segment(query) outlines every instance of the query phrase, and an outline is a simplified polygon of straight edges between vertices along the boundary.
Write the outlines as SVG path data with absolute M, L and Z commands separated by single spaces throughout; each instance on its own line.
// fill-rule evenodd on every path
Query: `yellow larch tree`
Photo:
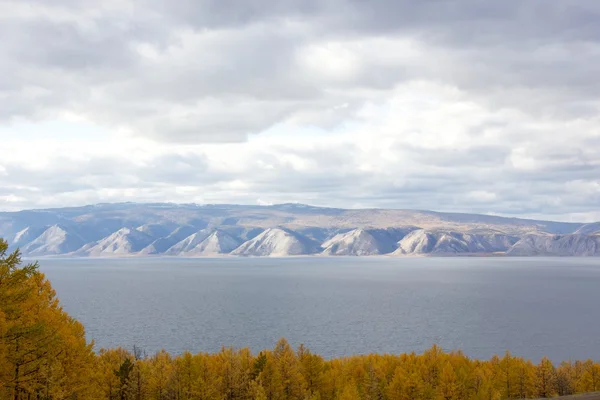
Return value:
M 537 367 L 536 372 L 536 384 L 539 397 L 553 397 L 556 393 L 556 373 L 555 368 L 550 360 L 545 356 L 540 362 Z
M 78 397 L 82 399 L 91 397 L 89 384 L 93 360 L 92 345 L 86 342 L 83 327 L 71 318 L 61 308 L 55 293 L 45 276 L 38 271 L 37 264 L 22 265 L 18 250 L 7 255 L 8 244 L 0 239 L 0 317 L 2 321 L 0 340 L 0 399 L 7 398 L 14 400 L 34 398 L 44 398 L 56 400 Z
M 441 372 L 439 381 L 437 389 L 437 399 L 442 400 L 460 400 L 460 397 L 458 395 L 458 385 L 455 371 L 450 362 L 446 362 Z

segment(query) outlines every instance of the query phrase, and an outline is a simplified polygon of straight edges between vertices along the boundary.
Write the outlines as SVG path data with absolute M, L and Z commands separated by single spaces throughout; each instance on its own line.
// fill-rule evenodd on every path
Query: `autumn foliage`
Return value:
M 547 397 L 600 390 L 600 364 L 589 361 L 564 362 L 557 366 L 545 358 L 536 364 L 508 353 L 485 361 L 472 360 L 460 352 L 445 353 L 437 345 L 422 354 L 374 354 L 327 360 L 302 346 L 295 350 L 282 338 L 273 349 L 254 354 L 248 349 L 223 348 L 219 353 L 189 353 L 173 356 L 163 351 L 148 356 L 138 349 L 127 350 L 119 348 L 94 352 L 92 343 L 86 342 L 83 327 L 63 311 L 49 283 L 38 270 L 36 264 L 22 265 L 18 253 L 8 254 L 6 242 L 0 240 L 0 400 L 102 400 L 232 400 L 236 399 L 277 400 L 403 400 L 514 399 Z

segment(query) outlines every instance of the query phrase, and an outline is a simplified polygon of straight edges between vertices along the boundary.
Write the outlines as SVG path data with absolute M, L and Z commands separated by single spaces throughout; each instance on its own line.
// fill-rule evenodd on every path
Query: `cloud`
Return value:
M 338 0 L 312 1 L 131 1 L 4 1 L 0 3 L 0 135 L 6 155 L 0 162 L 0 207 L 7 209 L 133 199 L 150 201 L 271 203 L 293 201 L 349 207 L 371 206 L 503 213 L 513 215 L 547 216 L 558 219 L 593 218 L 599 198 L 600 122 L 599 84 L 596 66 L 600 64 L 600 4 L 592 0 L 483 3 L 475 0 L 379 1 Z
M 423 80 L 447 84 L 472 94 L 478 101 L 540 115 L 558 117 L 589 115 L 597 111 L 596 95 L 599 89 L 594 66 L 600 61 L 599 31 L 592 16 L 600 14 L 600 7 L 593 1 L 562 2 L 556 1 L 508 2 L 484 5 L 475 1 L 380 1 L 368 3 L 352 0 L 307 1 L 250 1 L 246 2 L 200 1 L 167 2 L 150 0 L 138 2 L 72 2 L 64 0 L 50 4 L 43 2 L 5 1 L 1 32 L 5 39 L 0 48 L 3 92 L 0 118 L 53 119 L 68 111 L 101 125 L 166 142 L 226 142 L 246 140 L 247 135 L 290 121 L 302 126 L 334 127 L 357 118 L 356 111 L 368 101 L 383 102 L 389 97 L 391 88 L 406 81 Z M 349 105 L 345 112 L 331 112 L 343 104 Z

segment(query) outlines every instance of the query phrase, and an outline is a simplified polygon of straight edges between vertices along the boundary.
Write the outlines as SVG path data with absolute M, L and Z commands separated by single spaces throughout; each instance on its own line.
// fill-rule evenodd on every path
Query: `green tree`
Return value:
M 130 376 L 135 368 L 134 364 L 128 356 L 120 366 L 119 369 L 114 371 L 114 373 L 117 377 L 119 379 L 118 396 L 120 400 L 125 400 L 130 398 L 129 393 L 134 389 L 130 387 Z

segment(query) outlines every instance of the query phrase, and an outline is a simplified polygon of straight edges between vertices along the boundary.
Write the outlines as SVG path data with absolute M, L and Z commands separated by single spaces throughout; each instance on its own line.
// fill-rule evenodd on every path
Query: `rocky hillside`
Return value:
M 580 234 L 556 235 L 528 235 L 522 238 L 513 246 L 507 251 L 507 255 L 514 256 L 600 256 L 600 233 L 590 235 Z
M 394 229 L 386 230 L 375 230 L 358 228 L 344 233 L 338 234 L 326 241 L 322 244 L 323 254 L 328 255 L 362 256 L 375 255 L 380 255 L 392 253 L 397 247 L 397 242 L 409 232 L 415 228 Z
M 57 225 L 53 225 L 41 231 L 41 234 L 23 246 L 23 253 L 34 256 L 58 255 L 72 252 L 80 248 L 85 244 L 85 240 L 75 233 L 67 231 L 66 229 Z M 40 229 L 36 228 L 27 228 L 26 231 L 31 232 L 40 231 Z M 19 241 L 19 239 L 25 241 L 21 231 L 17 236 Z M 36 235 L 30 235 L 27 239 L 30 239 Z
M 232 236 L 225 232 L 218 230 L 216 230 L 211 233 L 199 243 L 193 247 L 175 254 L 189 257 L 208 256 L 212 256 L 231 253 L 241 245 L 241 240 Z
M 422 229 L 413 231 L 398 242 L 398 248 L 393 253 L 394 255 L 417 254 L 431 254 L 448 255 L 505 252 L 511 248 L 519 239 L 518 237 L 511 235 L 489 232 L 481 233 L 466 233 L 447 231 L 427 231 Z
M 122 204 L 103 204 L 83 207 L 0 213 L 0 236 L 8 240 L 12 248 L 20 248 L 25 256 L 37 257 L 50 256 L 107 257 L 136 256 L 170 256 L 199 257 L 229 255 L 242 256 L 287 256 L 308 255 L 337 256 L 478 255 L 491 254 L 517 256 L 600 256 L 600 223 L 567 223 L 508 218 L 484 215 L 459 214 L 404 210 L 349 210 L 315 207 L 297 204 L 287 204 L 271 206 L 145 204 L 126 203 Z
M 587 235 L 596 233 L 600 234 L 600 222 L 596 222 L 596 223 L 585 224 L 575 231 L 575 233 L 580 234 Z
M 319 244 L 306 237 L 287 229 L 279 228 L 269 228 L 254 238 L 244 243 L 236 249 L 231 252 L 232 255 L 247 256 L 286 256 L 314 254 L 320 251 Z
M 155 240 L 146 247 L 141 250 L 140 254 L 147 255 L 166 254 L 172 247 L 178 244 L 196 233 L 197 229 L 193 226 L 189 225 L 184 225 L 178 227 L 170 233 L 164 237 L 159 238 Z
M 153 238 L 149 235 L 138 229 L 122 228 L 112 234 L 100 240 L 86 245 L 73 253 L 74 255 L 98 257 L 105 256 L 120 256 L 138 253 L 152 242 Z

